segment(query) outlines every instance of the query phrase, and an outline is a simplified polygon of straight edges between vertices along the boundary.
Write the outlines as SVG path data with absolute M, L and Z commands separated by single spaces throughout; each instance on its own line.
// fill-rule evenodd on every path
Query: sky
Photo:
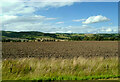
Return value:
M 0 15 L 2 23 L 2 30 L 9 31 L 38 31 L 48 33 L 118 33 L 118 2 L 78 2 L 74 1 L 66 2 L 28 2 L 16 2 L 19 0 L 14 0 L 14 2 L 4 1 L 0 5 L 1 6 L 0 9 L 2 9 L 2 13 L 0 13 Z

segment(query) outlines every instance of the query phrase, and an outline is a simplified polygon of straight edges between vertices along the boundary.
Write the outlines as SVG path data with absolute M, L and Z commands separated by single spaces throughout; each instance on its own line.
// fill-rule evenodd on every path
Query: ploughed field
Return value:
M 29 58 L 33 57 L 42 58 L 47 58 L 45 57 L 50 58 L 54 57 L 57 58 L 72 58 L 77 57 L 75 58 L 82 57 L 88 58 L 93 57 L 101 57 L 99 56 L 106 58 L 116 56 L 118 56 L 118 42 L 116 41 L 70 41 L 68 42 L 3 42 L 2 45 L 2 58 L 4 59 L 11 58 L 9 59 L 13 58 L 11 59 L 18 58 Z

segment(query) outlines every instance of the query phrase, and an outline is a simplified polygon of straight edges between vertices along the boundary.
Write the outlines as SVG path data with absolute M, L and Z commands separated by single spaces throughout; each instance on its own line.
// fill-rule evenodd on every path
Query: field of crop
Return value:
M 97 79 L 101 79 L 118 78 L 118 42 L 114 41 L 71 41 L 67 42 L 6 42 L 2 43 L 2 55 L 3 59 L 2 72 L 2 79 L 5 80 L 16 80 L 20 79 L 29 80 L 75 80 L 84 80 Z

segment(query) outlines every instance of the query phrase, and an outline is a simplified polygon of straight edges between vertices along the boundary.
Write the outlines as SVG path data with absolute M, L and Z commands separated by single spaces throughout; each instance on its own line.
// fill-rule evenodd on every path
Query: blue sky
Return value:
M 2 30 L 13 31 L 36 31 L 52 33 L 117 33 L 118 31 L 118 3 L 116 2 L 71 2 L 67 3 L 63 2 L 46 2 L 48 3 L 42 2 L 33 2 L 28 3 L 18 2 L 16 3 L 12 3 L 8 6 L 4 6 L 3 4 L 3 11 L 2 15 L 3 19 L 3 26 Z
M 72 23 L 72 25 L 81 25 L 80 21 L 79 23 L 73 22 L 70 20 L 79 19 L 84 19 L 82 18 L 86 19 L 91 16 L 102 15 L 107 17 L 111 19 L 111 21 L 103 23 L 101 23 L 99 24 L 106 25 L 109 23 L 113 23 L 113 25 L 117 25 L 118 21 L 118 7 L 117 3 L 118 5 L 117 1 L 116 3 L 112 2 L 81 2 L 83 3 L 79 2 L 78 2 L 74 3 L 74 4 L 70 6 L 66 6 L 58 8 L 51 8 L 47 10 L 45 9 L 36 11 L 35 14 L 39 15 L 43 15 L 49 17 L 59 18 L 60 19 L 56 21 L 66 21 L 66 24 L 64 25 L 68 25 Z

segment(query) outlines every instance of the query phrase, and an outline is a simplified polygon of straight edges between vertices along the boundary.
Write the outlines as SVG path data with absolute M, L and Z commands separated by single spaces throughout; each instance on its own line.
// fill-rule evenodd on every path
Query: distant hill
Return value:
M 53 39 L 68 40 L 100 40 L 98 41 L 103 40 L 118 40 L 119 36 L 116 32 L 116 34 L 85 34 L 71 33 L 46 33 L 35 31 L 24 31 L 20 32 L 6 31 L 1 31 L 2 33 L 2 40 L 11 39 L 24 39 L 31 40 L 35 40 L 39 38 L 49 38 Z
M 5 38 L 20 38 L 29 39 L 33 39 L 41 37 L 49 37 L 53 38 L 57 36 L 54 34 L 45 33 L 34 31 L 20 32 L 4 31 L 2 31 L 2 37 Z

